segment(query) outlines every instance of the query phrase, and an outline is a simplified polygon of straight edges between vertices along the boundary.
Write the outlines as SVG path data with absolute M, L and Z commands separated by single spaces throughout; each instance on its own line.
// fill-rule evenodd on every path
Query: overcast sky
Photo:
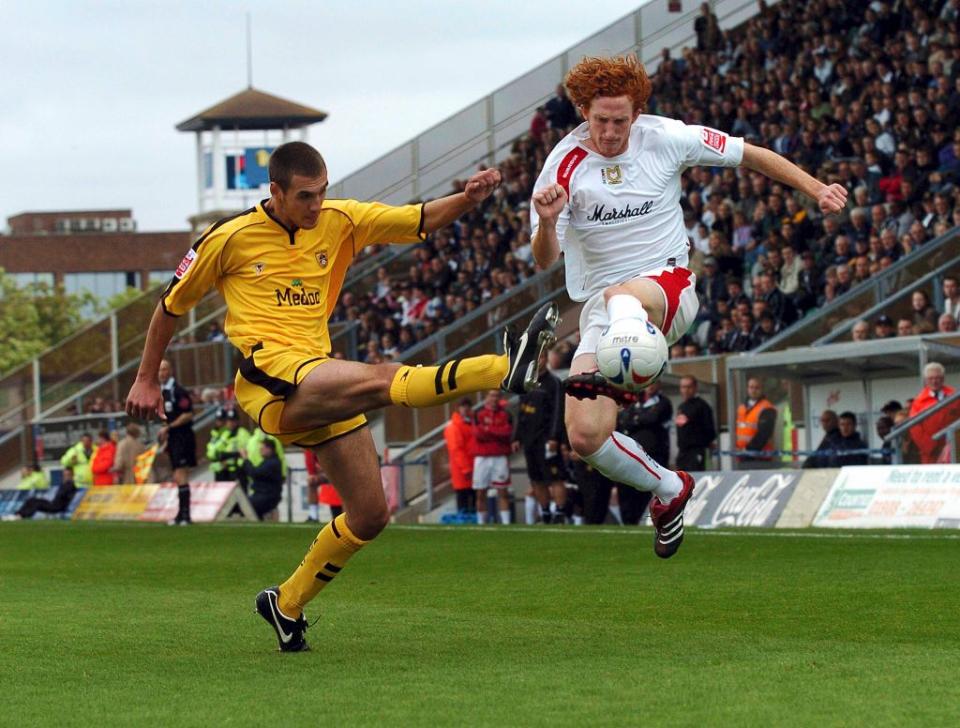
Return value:
M 28 210 L 131 208 L 141 230 L 186 229 L 186 218 L 197 210 L 194 134 L 177 132 L 174 125 L 246 87 L 245 12 L 253 17 L 254 87 L 329 112 L 328 120 L 311 128 L 309 139 L 325 153 L 333 182 L 639 6 L 641 0 L 551 0 L 547 3 L 486 0 L 475 2 L 412 0 L 273 1 L 181 0 L 174 2 L 9 0 L 3 3 L 4 38 L 0 46 L 0 229 L 9 216 Z

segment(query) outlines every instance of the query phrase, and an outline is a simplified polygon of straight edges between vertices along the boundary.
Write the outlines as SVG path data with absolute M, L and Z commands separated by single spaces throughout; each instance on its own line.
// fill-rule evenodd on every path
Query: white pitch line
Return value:
M 684 527 L 687 534 L 728 537 L 795 538 L 820 539 L 891 540 L 960 540 L 960 534 L 946 533 L 940 534 L 854 533 L 847 532 L 835 533 L 820 531 L 794 531 L 790 530 L 776 531 L 718 530 L 693 527 Z M 539 528 L 535 527 L 505 528 L 494 526 L 466 525 L 397 524 L 388 526 L 389 530 L 434 531 L 432 530 L 525 534 L 563 534 L 567 535 L 588 534 L 607 534 L 631 536 L 648 536 L 653 532 L 651 527 L 621 527 L 617 528 L 591 527 Z
M 850 531 L 830 532 L 826 530 L 804 531 L 788 529 L 752 530 L 703 528 L 694 526 L 685 526 L 685 534 L 724 537 L 739 537 L 856 540 L 922 540 L 926 541 L 947 540 L 951 541 L 960 540 L 960 533 L 940 532 L 925 534 L 903 533 L 855 533 Z M 569 526 L 561 527 L 484 525 L 404 524 L 391 524 L 386 527 L 390 530 L 426 531 L 455 531 L 494 534 L 534 534 L 593 535 L 650 536 L 654 530 L 650 527 L 621 527 Z M 197 524 L 201 528 L 211 526 L 222 528 L 268 528 L 288 527 L 315 531 L 322 526 L 316 523 L 271 523 L 243 521 L 239 520 Z M 131 521 L 91 521 L 80 521 L 81 524 L 97 526 L 103 525 L 131 527 L 156 526 L 165 525 L 160 523 Z

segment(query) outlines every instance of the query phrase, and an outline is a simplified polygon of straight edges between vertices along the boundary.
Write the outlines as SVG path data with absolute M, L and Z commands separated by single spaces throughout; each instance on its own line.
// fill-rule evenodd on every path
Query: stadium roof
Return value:
M 728 357 L 726 361 L 728 370 L 744 370 L 747 375 L 758 375 L 801 380 L 808 382 L 836 380 L 858 380 L 909 375 L 920 377 L 921 361 L 938 361 L 950 369 L 960 363 L 960 339 L 957 334 L 935 334 L 856 342 L 846 342 L 814 347 L 792 348 L 781 351 Z
M 250 87 L 176 125 L 177 130 L 184 132 L 210 130 L 217 126 L 224 129 L 261 130 L 266 129 L 299 128 L 323 121 L 329 115 L 325 112 L 284 99 Z

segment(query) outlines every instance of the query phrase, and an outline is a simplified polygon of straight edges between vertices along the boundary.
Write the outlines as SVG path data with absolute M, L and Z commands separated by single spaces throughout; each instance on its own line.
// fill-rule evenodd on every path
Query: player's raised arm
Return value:
M 845 207 L 848 191 L 840 184 L 825 184 L 805 172 L 793 163 L 771 150 L 745 143 L 742 161 L 742 165 L 784 184 L 799 190 L 818 203 L 819 208 L 823 214 L 837 214 Z
M 547 268 L 560 257 L 560 245 L 557 230 L 557 223 L 568 199 L 567 194 L 562 185 L 555 183 L 535 191 L 532 198 L 534 208 L 539 220 L 536 232 L 531 242 L 532 253 L 538 265 L 542 268 Z
M 500 184 L 502 180 L 501 173 L 496 169 L 487 169 L 474 174 L 467 182 L 463 192 L 432 200 L 424 204 L 423 211 L 423 231 L 428 234 L 444 227 L 454 221 L 466 212 L 472 209 L 488 197 Z
M 151 320 L 146 337 L 143 355 L 135 380 L 128 395 L 125 408 L 128 415 L 138 419 L 150 419 L 156 414 L 161 421 L 166 419 L 158 374 L 160 363 L 176 328 L 176 318 L 166 313 L 163 309 L 162 305 L 158 303 Z

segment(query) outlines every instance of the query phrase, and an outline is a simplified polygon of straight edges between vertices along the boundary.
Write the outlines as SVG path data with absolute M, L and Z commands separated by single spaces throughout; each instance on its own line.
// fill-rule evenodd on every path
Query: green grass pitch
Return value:
M 679 555 L 664 563 L 653 556 L 651 530 L 570 528 L 391 528 L 352 561 L 308 609 L 310 653 L 278 654 L 273 632 L 252 610 L 256 591 L 282 580 L 299 561 L 316 531 L 305 527 L 222 525 L 174 529 L 142 525 L 41 522 L 0 525 L 0 725 L 342 725 L 811 726 L 958 725 L 960 716 L 960 539 L 950 533 L 689 532 Z

